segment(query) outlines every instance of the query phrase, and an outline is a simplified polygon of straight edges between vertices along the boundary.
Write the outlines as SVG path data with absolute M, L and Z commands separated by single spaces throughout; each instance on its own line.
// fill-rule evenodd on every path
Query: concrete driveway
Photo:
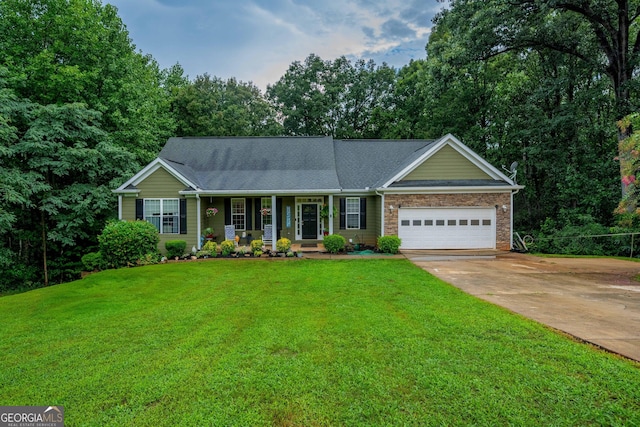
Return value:
M 610 259 L 541 258 L 530 255 L 513 253 L 484 253 L 480 252 L 447 254 L 421 251 L 403 252 L 406 257 L 428 272 L 466 292 L 613 352 L 640 362 L 640 283 L 633 279 L 640 273 L 640 263 Z

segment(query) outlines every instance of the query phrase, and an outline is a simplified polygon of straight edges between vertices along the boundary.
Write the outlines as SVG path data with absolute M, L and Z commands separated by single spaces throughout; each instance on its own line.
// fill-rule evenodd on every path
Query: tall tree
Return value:
M 258 88 L 250 83 L 240 82 L 233 78 L 226 81 L 206 74 L 197 77 L 194 81 L 174 88 L 171 101 L 172 109 L 177 125 L 177 135 L 184 136 L 260 136 L 276 135 L 281 133 L 281 128 L 276 119 L 276 112 L 264 98 Z
M 555 218 L 566 217 L 572 212 L 588 213 L 603 223 L 610 222 L 613 205 L 616 174 L 613 159 L 615 155 L 614 118 L 614 99 L 611 95 L 610 82 L 603 78 L 601 72 L 580 59 L 543 46 L 505 49 L 502 45 L 500 52 L 489 42 L 495 40 L 495 2 L 486 2 L 492 13 L 484 10 L 475 2 L 457 2 L 457 7 L 440 15 L 430 38 L 423 82 L 431 96 L 425 103 L 425 125 L 427 129 L 436 129 L 435 135 L 453 132 L 495 164 L 509 165 L 514 159 L 520 162 L 518 181 L 527 187 L 516 196 L 516 226 L 535 228 L 547 217 Z M 579 26 L 570 28 L 574 39 L 584 36 L 588 46 L 588 39 Z M 585 195 L 584 182 L 589 182 L 590 191 Z M 472 24 L 460 26 L 465 17 Z
M 86 247 L 96 244 L 96 237 L 105 220 L 114 215 L 116 203 L 110 189 L 156 155 L 161 145 L 174 131 L 175 125 L 169 113 L 169 98 L 163 85 L 165 76 L 153 59 L 136 51 L 115 8 L 95 0 L 1 0 L 0 5 L 0 118 L 0 198 L 3 202 L 0 212 L 0 268 L 10 264 L 12 268 L 0 270 L 0 288 L 63 280 L 71 278 Z M 67 277 L 65 264 L 75 264 Z
M 342 56 L 333 61 L 325 61 L 313 53 L 303 63 L 297 61 L 291 64 L 284 76 L 276 83 L 268 87 L 266 95 L 282 114 L 285 133 L 289 135 L 329 135 L 339 138 L 378 138 L 384 135 L 389 126 L 389 112 L 393 107 L 393 96 L 396 72 L 385 64 L 377 68 L 373 61 L 356 61 L 355 65 Z
M 116 8 L 108 4 L 103 6 L 98 0 L 2 0 L 0 4 L 0 61 L 14 78 L 9 78 L 9 84 L 18 96 L 42 105 L 81 102 L 91 109 L 101 113 L 101 129 L 111 133 L 115 143 L 135 153 L 140 163 L 146 163 L 156 155 L 165 139 L 172 135 L 175 127 L 168 110 L 168 102 L 160 85 L 161 72 L 152 57 L 136 52 L 124 25 L 118 16 Z

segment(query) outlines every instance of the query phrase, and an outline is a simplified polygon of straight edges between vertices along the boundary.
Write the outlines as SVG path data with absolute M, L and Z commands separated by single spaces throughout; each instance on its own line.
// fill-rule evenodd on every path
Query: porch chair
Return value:
M 237 247 L 237 243 L 235 239 L 236 232 L 235 231 L 235 226 L 233 225 L 225 225 L 225 240 L 230 240 L 234 242 Z
M 269 225 L 264 225 L 264 231 L 262 241 L 263 239 L 263 243 L 266 247 L 267 244 L 270 245 L 272 244 L 273 236 L 273 229 L 271 224 L 267 224 Z

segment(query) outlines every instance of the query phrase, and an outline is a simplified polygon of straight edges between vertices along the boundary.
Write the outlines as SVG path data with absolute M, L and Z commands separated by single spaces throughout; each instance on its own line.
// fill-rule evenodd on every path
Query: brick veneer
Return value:
M 511 218 L 511 193 L 464 193 L 462 194 L 385 194 L 385 235 L 398 235 L 398 209 L 389 210 L 388 206 L 408 208 L 413 207 L 493 207 L 498 206 L 496 213 L 496 250 L 511 250 L 510 236 Z M 507 213 L 502 210 L 503 204 L 507 206 Z

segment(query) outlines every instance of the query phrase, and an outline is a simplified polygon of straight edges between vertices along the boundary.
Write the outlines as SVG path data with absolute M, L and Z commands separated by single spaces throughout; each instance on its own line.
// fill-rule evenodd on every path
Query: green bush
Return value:
M 154 225 L 146 221 L 110 221 L 105 227 L 98 239 L 100 252 L 104 261 L 108 266 L 117 268 L 127 266 L 133 266 L 137 265 L 139 260 L 144 259 L 149 255 L 155 256 L 158 251 L 159 235 L 157 230 Z
M 100 252 L 90 252 L 81 257 L 81 261 L 86 271 L 90 271 L 103 270 L 107 267 Z
M 276 241 L 276 248 L 277 252 L 288 252 L 291 247 L 291 242 L 288 238 L 284 238 L 284 237 Z
M 380 236 L 377 241 L 378 247 L 381 252 L 385 253 L 394 254 L 398 253 L 401 243 L 401 239 L 397 236 L 393 235 L 391 236 Z
M 167 258 L 172 259 L 176 257 L 182 257 L 185 253 L 186 245 L 186 241 L 182 240 L 170 240 L 165 242 L 165 247 L 167 251 Z
M 262 252 L 262 248 L 264 244 L 262 240 L 259 239 L 251 241 L 251 250 L 254 255 L 256 255 L 256 252 Z
M 217 253 L 217 243 L 214 241 L 207 241 L 202 248 L 202 251 L 207 251 L 211 254 L 213 254 Z
M 224 240 L 221 244 L 221 253 L 223 256 L 227 256 L 234 252 L 235 250 L 235 242 L 232 240 L 226 239 L 228 240 Z
M 345 246 L 346 242 L 343 236 L 336 234 L 328 235 L 324 237 L 323 243 L 326 250 L 331 253 L 337 253 L 342 250 Z

